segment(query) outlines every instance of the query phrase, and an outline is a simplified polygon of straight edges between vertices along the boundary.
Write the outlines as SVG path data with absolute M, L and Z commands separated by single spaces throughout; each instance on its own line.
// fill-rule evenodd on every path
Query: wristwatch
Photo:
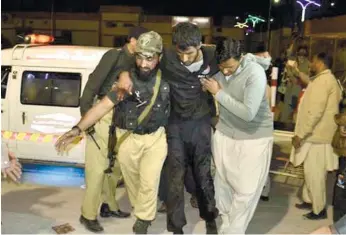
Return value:
M 78 134 L 79 136 L 82 132 L 81 128 L 80 127 L 76 125 L 77 126 L 73 126 L 71 129 L 71 130 L 76 129 L 78 130 Z

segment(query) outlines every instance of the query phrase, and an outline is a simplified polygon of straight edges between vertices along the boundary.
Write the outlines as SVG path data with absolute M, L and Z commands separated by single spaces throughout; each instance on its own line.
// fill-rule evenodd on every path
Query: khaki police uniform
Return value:
M 152 105 L 152 109 L 142 123 L 138 124 L 138 118 L 146 108 L 150 104 L 154 94 L 154 89 L 161 74 L 161 70 L 153 70 L 151 74 L 143 78 L 139 76 L 138 68 L 130 70 L 130 75 L 132 79 L 134 90 L 133 95 L 128 97 L 116 106 L 116 124 L 117 128 L 116 133 L 119 141 L 127 131 L 133 131 L 119 146 L 117 154 L 117 159 L 121 168 L 129 198 L 134 209 L 134 214 L 137 218 L 134 228 L 134 233 L 146 233 L 147 229 L 151 221 L 155 219 L 156 214 L 158 190 L 161 172 L 167 153 L 167 143 L 165 130 L 165 126 L 167 125 L 170 107 L 169 84 L 162 79 L 158 90 L 156 101 Z M 146 59 L 162 52 L 162 39 L 160 35 L 152 31 L 140 36 L 137 42 L 136 52 Z M 115 90 L 107 95 L 109 99 L 116 103 L 117 99 Z
M 97 122 L 94 127 L 95 132 L 93 133 L 94 141 L 89 134 L 86 143 L 85 168 L 85 173 L 86 189 L 84 199 L 82 205 L 82 215 L 89 220 L 95 220 L 98 213 L 100 204 L 103 202 L 108 204 L 111 211 L 118 211 L 119 207 L 116 200 L 116 188 L 121 177 L 121 172 L 119 164 L 115 163 L 112 176 L 105 175 L 104 170 L 108 168 L 109 161 L 107 157 L 108 151 L 108 144 L 109 128 L 112 119 L 113 111 L 111 111 Z M 113 84 L 116 80 L 119 73 L 123 69 L 133 67 L 135 63 L 135 58 L 128 50 L 126 45 L 121 49 L 113 49 L 107 52 L 102 58 L 100 62 L 94 71 L 90 76 L 82 95 L 80 106 L 82 116 L 92 107 L 95 96 L 100 99 L 110 91 Z

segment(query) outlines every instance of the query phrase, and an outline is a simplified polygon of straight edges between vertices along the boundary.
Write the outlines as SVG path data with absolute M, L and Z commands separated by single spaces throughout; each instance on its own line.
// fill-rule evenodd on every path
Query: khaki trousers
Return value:
M 165 129 L 162 127 L 153 133 L 144 135 L 132 134 L 120 145 L 117 158 L 119 162 L 130 201 L 134 209 L 134 215 L 141 220 L 151 221 L 155 219 L 157 207 L 157 198 L 161 172 L 165 160 L 167 155 L 167 143 Z M 117 129 L 117 138 L 121 137 L 127 130 Z
M 101 149 L 100 150 L 90 136 L 87 137 L 86 147 L 85 168 L 85 173 L 86 189 L 84 199 L 82 206 L 82 214 L 86 219 L 95 220 L 98 213 L 100 204 L 104 202 L 109 204 L 111 210 L 115 211 L 119 209 L 116 199 L 116 188 L 121 175 L 119 164 L 116 161 L 113 168 L 113 172 L 111 175 L 107 175 L 103 172 L 108 167 L 109 161 L 107 157 L 108 151 L 108 137 L 109 127 L 111 123 L 113 110 L 111 111 L 103 117 L 100 121 L 95 124 L 95 132 L 93 135 L 97 143 Z

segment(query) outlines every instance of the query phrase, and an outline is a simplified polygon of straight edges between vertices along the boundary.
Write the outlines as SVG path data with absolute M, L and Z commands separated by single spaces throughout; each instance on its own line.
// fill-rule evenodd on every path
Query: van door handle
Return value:
M 1 110 L 1 114 L 2 113 L 5 111 Z
M 24 112 L 22 112 L 22 123 L 25 124 L 26 113 Z

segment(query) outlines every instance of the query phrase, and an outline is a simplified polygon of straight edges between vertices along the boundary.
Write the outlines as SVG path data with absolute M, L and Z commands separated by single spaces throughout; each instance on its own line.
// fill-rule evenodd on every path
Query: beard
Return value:
M 147 81 L 155 74 L 158 68 L 157 67 L 153 69 L 145 68 L 138 68 L 137 66 L 136 70 L 138 77 L 140 80 Z

